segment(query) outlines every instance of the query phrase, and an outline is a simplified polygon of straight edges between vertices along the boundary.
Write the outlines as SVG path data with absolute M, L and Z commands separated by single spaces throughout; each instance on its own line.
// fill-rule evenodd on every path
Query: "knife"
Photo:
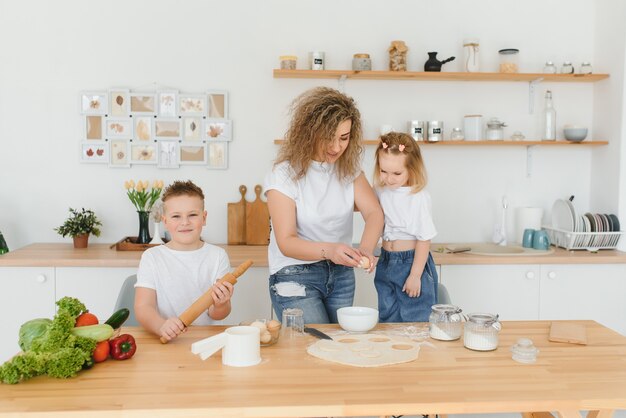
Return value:
M 316 337 L 320 339 L 325 339 L 332 340 L 332 338 L 326 334 L 322 332 L 317 329 L 309 327 L 304 327 L 304 332 L 305 332 Z

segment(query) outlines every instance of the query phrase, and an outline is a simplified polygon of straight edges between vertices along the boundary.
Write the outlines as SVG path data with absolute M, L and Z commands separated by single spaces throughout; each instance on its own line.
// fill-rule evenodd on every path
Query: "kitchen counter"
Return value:
M 87 249 L 74 249 L 72 244 L 52 243 L 35 243 L 0 256 L 0 267 L 35 267 L 39 266 L 56 267 L 137 267 L 143 251 L 117 251 L 108 244 L 90 244 Z M 507 264 L 626 264 L 626 253 L 613 250 L 603 250 L 593 253 L 586 251 L 567 251 L 557 247 L 553 253 L 545 255 L 525 255 L 521 256 L 511 255 L 488 256 L 464 253 L 448 254 L 436 252 L 445 244 L 432 244 L 431 249 L 435 264 L 442 265 L 484 265 Z M 248 259 L 252 259 L 255 267 L 267 267 L 267 246 L 251 246 L 218 244 L 228 253 L 232 266 L 237 266 Z
M 123 332 L 134 335 L 139 347 L 133 359 L 122 361 L 108 360 L 68 380 L 40 377 L 15 385 L 0 385 L 0 416 L 124 417 L 129 418 L 150 416 L 169 417 L 366 416 L 510 412 L 557 411 L 564 417 L 580 417 L 579 410 L 590 410 L 590 416 L 611 416 L 611 410 L 626 409 L 626 338 L 592 321 L 570 321 L 585 325 L 589 342 L 586 346 L 548 341 L 550 321 L 505 321 L 500 332 L 499 349 L 489 352 L 477 352 L 464 348 L 461 340 L 447 342 L 433 341 L 434 346 L 422 346 L 417 361 L 389 366 L 360 368 L 331 363 L 308 355 L 305 348 L 317 340 L 307 335 L 261 348 L 262 361 L 258 366 L 241 368 L 222 366 L 219 353 L 203 361 L 189 351 L 191 343 L 222 331 L 223 327 L 192 327 L 173 342 L 163 346 L 157 338 L 138 328 L 124 327 Z M 536 364 L 526 365 L 512 361 L 509 349 L 521 336 L 530 338 L 540 351 Z M 408 324 L 379 324 L 373 332 L 380 333 Z M 318 325 L 319 329 L 337 336 L 338 327 L 334 325 Z M 411 324 L 422 328 L 426 324 Z

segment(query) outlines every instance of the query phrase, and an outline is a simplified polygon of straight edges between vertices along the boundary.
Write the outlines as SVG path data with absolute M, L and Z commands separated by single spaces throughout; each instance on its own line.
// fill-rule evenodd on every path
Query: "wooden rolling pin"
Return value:
M 212 296 L 212 289 L 210 289 L 202 295 L 188 308 L 178 317 L 183 322 L 186 327 L 191 325 L 194 321 L 214 303 Z M 226 274 L 217 282 L 222 282 L 227 281 L 234 285 L 237 283 L 237 278 L 243 274 L 254 262 L 251 260 L 247 260 L 240 265 L 231 273 Z M 161 336 L 160 340 L 164 345 L 169 341 Z

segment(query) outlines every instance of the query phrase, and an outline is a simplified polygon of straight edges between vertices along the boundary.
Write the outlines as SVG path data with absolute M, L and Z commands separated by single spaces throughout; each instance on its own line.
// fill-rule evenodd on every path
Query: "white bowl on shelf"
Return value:
M 564 134 L 566 140 L 574 142 L 581 142 L 587 137 L 588 131 L 586 127 L 575 125 L 565 125 L 563 130 Z
M 341 328 L 348 332 L 359 333 L 367 332 L 377 325 L 379 312 L 375 309 L 367 307 L 360 307 L 354 306 L 352 307 L 344 307 L 337 310 L 338 321 Z

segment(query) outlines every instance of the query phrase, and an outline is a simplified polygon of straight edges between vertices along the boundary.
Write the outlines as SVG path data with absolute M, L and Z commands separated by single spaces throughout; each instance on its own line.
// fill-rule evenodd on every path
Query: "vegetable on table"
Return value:
M 105 323 L 109 325 L 114 329 L 118 328 L 129 318 L 130 314 L 130 310 L 126 308 L 122 308 L 117 311 L 113 313 Z
M 105 361 L 108 357 L 110 352 L 110 348 L 108 340 L 103 340 L 105 341 L 98 342 L 95 349 L 93 353 L 93 357 L 92 357 L 94 362 L 97 363 Z
M 93 339 L 71 334 L 77 317 L 87 310 L 84 304 L 75 298 L 65 297 L 56 302 L 58 310 L 55 316 L 42 335 L 33 338 L 30 348 L 22 353 L 15 356 L 0 367 L 0 382 L 14 384 L 36 376 L 43 375 L 59 378 L 68 378 L 74 376 L 91 357 L 97 343 Z
M 114 331 L 110 325 L 106 324 L 99 324 L 97 325 L 91 325 L 78 327 L 74 327 L 71 331 L 72 334 L 76 336 L 88 338 L 95 340 L 97 342 L 107 340 L 113 335 Z
M 131 358 L 135 354 L 136 350 L 136 343 L 134 337 L 129 334 L 123 334 L 109 341 L 110 347 L 110 353 L 112 358 L 118 360 L 123 360 Z
M 87 326 L 92 325 L 97 325 L 99 322 L 98 318 L 93 314 L 89 312 L 85 312 L 77 317 L 75 325 L 75 327 Z
M 52 320 L 48 318 L 38 318 L 26 322 L 22 324 L 19 330 L 19 338 L 18 342 L 20 347 L 23 351 L 28 351 L 30 348 L 33 340 L 38 337 L 42 335 L 46 332 L 47 328 L 52 322 Z

